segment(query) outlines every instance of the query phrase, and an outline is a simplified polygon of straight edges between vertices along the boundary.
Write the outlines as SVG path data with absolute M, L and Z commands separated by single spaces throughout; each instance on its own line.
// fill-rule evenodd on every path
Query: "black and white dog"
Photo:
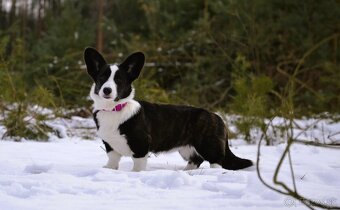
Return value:
M 205 159 L 209 162 L 211 167 L 222 167 L 226 169 L 235 170 L 245 168 L 252 165 L 252 161 L 246 159 L 242 159 L 234 155 L 229 148 L 227 129 L 223 121 L 219 116 L 204 109 L 187 106 L 173 105 L 164 105 L 135 100 L 134 95 L 135 91 L 131 83 L 137 79 L 143 67 L 145 61 L 145 57 L 143 53 L 139 52 L 134 53 L 129 56 L 120 64 L 107 64 L 101 54 L 92 48 L 87 48 L 84 53 L 84 57 L 88 73 L 94 82 L 90 92 L 90 96 L 94 102 L 94 118 L 97 128 L 97 134 L 104 142 L 109 160 L 105 167 L 114 169 L 118 169 L 119 163 L 121 156 L 131 156 L 134 162 L 133 171 L 138 171 L 145 170 L 149 152 L 157 153 L 177 149 L 183 158 L 188 161 L 185 170 L 196 169 Z

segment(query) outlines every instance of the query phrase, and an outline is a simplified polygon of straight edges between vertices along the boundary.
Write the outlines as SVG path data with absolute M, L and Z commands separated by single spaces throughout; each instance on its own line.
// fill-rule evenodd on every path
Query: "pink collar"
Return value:
M 122 110 L 127 104 L 127 102 L 126 102 L 122 104 L 117 104 L 112 110 L 104 109 L 100 110 L 103 111 L 105 111 L 112 112 L 110 111 L 114 112 L 114 111 L 118 112 Z

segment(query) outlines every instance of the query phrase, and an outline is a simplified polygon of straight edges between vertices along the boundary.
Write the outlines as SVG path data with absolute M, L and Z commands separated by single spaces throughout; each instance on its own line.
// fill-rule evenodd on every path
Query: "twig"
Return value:
M 258 177 L 260 180 L 264 185 L 272 190 L 277 192 L 281 194 L 287 195 L 289 194 L 276 188 L 272 186 L 265 182 L 261 175 L 259 166 L 260 162 L 261 148 L 262 142 L 264 138 L 265 134 L 263 133 L 267 132 L 269 125 L 270 124 L 267 124 L 264 130 L 266 132 L 263 132 L 259 141 L 257 150 L 257 154 L 256 169 Z
M 106 154 L 106 149 L 104 148 L 102 147 L 104 146 L 100 146 L 100 147 Z
M 295 175 L 294 173 L 292 161 L 291 154 L 290 150 L 288 150 L 288 155 L 290 168 L 292 180 L 294 188 L 294 191 L 297 192 L 296 184 L 295 179 Z
M 326 144 L 325 142 L 325 144 L 311 141 L 296 139 L 294 139 L 294 143 L 297 143 L 302 144 L 315 146 L 329 148 L 336 149 L 340 149 L 340 143 L 330 143 Z

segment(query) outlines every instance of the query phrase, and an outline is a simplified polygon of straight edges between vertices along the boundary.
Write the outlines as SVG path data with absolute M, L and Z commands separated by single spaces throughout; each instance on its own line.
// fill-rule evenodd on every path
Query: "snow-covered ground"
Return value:
M 122 158 L 119 170 L 112 170 L 101 167 L 106 163 L 107 158 L 100 139 L 86 140 L 95 134 L 92 120 L 77 118 L 68 119 L 59 119 L 51 123 L 55 128 L 57 135 L 51 135 L 49 142 L 39 142 L 31 141 L 15 142 L 10 140 L 0 141 L 0 210 L 45 209 L 66 210 L 89 209 L 93 210 L 110 209 L 194 209 L 307 209 L 300 202 L 276 193 L 265 187 L 258 179 L 255 167 L 244 170 L 232 171 L 221 169 L 211 169 L 205 161 L 198 170 L 182 171 L 186 164 L 177 153 L 151 155 L 148 162 L 147 171 L 139 172 L 131 172 L 132 162 L 131 158 Z M 294 144 L 291 150 L 297 187 L 299 193 L 318 202 L 333 205 L 340 205 L 340 150 Z M 267 182 L 272 184 L 273 171 L 285 147 L 284 143 L 276 146 L 262 146 L 260 167 L 262 175 Z M 235 142 L 232 151 L 240 157 L 256 160 L 257 149 L 256 145 L 246 145 Z M 291 186 L 290 171 L 286 160 L 278 178 Z M 340 127 L 339 123 L 323 128 L 325 132 L 329 130 L 334 134 Z M 0 126 L 0 135 L 5 129 Z

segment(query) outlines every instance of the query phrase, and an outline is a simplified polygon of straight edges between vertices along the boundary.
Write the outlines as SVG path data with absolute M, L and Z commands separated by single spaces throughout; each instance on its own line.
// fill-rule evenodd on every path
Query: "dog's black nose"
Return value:
M 112 89 L 107 87 L 106 86 L 103 90 L 103 91 L 105 95 L 109 95 L 112 91 Z

